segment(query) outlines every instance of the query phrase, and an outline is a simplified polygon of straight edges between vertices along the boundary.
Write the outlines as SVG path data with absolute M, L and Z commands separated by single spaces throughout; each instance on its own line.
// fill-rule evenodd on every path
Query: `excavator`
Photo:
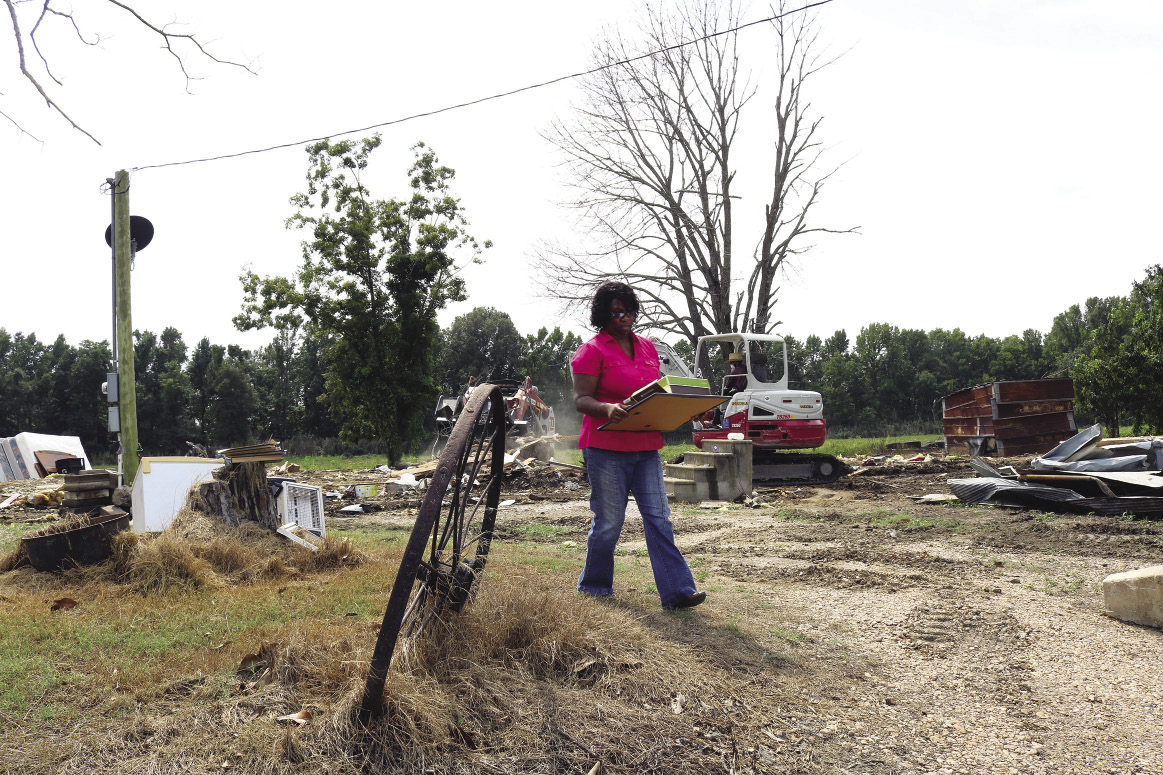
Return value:
M 701 449 L 706 442 L 722 439 L 747 439 L 752 441 L 753 477 L 756 482 L 767 485 L 828 483 L 837 480 L 846 467 L 832 455 L 797 451 L 815 449 L 823 445 L 826 435 L 822 398 L 819 392 L 789 389 L 786 341 L 777 335 L 742 333 L 725 333 L 701 337 L 696 344 L 695 365 L 702 364 L 697 375 L 670 346 L 656 339 L 652 340 L 658 350 L 663 375 L 707 378 L 713 390 L 720 387 L 728 399 L 722 406 L 694 421 L 693 443 Z M 728 373 L 727 365 L 733 353 L 742 355 L 743 373 Z
M 553 436 L 556 432 L 554 410 L 540 396 L 530 376 L 526 376 L 523 381 L 507 380 L 489 380 L 501 387 L 505 402 L 506 436 L 513 439 L 528 437 Z M 434 458 L 439 455 L 447 441 L 464 405 L 476 384 L 476 378 L 472 377 L 461 397 L 440 395 L 434 414 L 437 432 L 431 453 Z

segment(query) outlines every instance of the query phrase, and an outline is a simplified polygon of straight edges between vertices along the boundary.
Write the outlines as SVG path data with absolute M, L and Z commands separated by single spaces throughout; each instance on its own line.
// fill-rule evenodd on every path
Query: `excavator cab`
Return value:
M 815 449 L 824 444 L 826 432 L 822 400 L 819 392 L 789 389 L 787 347 L 783 338 L 775 335 L 743 333 L 726 333 L 700 337 L 695 352 L 695 369 L 687 367 L 673 349 L 655 339 L 664 374 L 702 377 L 728 396 L 730 386 L 724 383 L 726 379 L 744 383 L 721 407 L 694 423 L 693 442 L 700 448 L 706 448 L 705 443 L 741 437 L 752 442 L 754 481 L 770 484 L 808 484 L 835 481 L 843 471 L 843 464 L 831 455 L 794 451 Z M 732 356 L 742 356 L 743 374 L 729 375 Z

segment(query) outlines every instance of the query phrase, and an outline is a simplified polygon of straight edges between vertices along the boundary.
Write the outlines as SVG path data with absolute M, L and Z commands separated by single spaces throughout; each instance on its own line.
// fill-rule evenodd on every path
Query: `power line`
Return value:
M 720 36 L 738 32 L 749 27 L 770 22 L 826 4 L 834 0 L 818 0 L 801 7 L 762 19 L 746 23 L 730 29 L 712 33 L 696 39 L 679 43 L 640 55 L 575 73 L 493 95 L 355 129 L 351 129 L 319 137 L 278 144 L 267 147 L 208 157 L 175 162 L 162 163 L 130 168 L 134 172 L 143 170 L 210 162 L 301 146 L 306 144 L 395 125 L 410 121 L 472 106 L 589 75 L 645 59 Z

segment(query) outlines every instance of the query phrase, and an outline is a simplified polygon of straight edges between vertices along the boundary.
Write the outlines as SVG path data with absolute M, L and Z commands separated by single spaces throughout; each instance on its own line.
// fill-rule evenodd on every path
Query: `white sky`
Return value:
M 1050 328 L 1054 315 L 1091 296 L 1125 295 L 1151 264 L 1163 261 L 1155 226 L 1163 208 L 1160 79 L 1163 74 L 1163 5 L 1153 0 L 978 0 L 974 2 L 836 0 L 818 11 L 822 42 L 841 57 L 810 89 L 834 163 L 847 162 L 825 190 L 814 221 L 824 226 L 861 226 L 861 235 L 823 238 L 784 281 L 776 313 L 784 332 L 801 338 L 845 328 L 852 339 L 870 322 L 1000 336 Z M 111 261 L 103 237 L 111 212 L 100 184 L 120 169 L 204 157 L 328 135 L 494 94 L 588 68 L 591 40 L 603 25 L 629 22 L 636 5 L 628 0 L 592 0 L 584 4 L 441 2 L 238 3 L 225 0 L 143 0 L 138 9 L 155 21 L 181 20 L 221 55 L 255 61 L 258 77 L 191 59 L 193 97 L 185 93 L 180 72 L 146 35 L 110 12 L 80 20 L 106 36 L 100 49 L 82 49 L 64 34 L 42 37 L 42 48 L 66 86 L 53 92 L 70 115 L 104 143 L 99 147 L 46 110 L 10 64 L 0 85 L 0 107 L 44 142 L 34 142 L 0 119 L 5 186 L 0 191 L 0 327 L 73 343 L 110 338 Z M 134 173 L 130 209 L 155 223 L 155 242 L 139 255 L 133 275 L 133 324 L 141 330 L 177 326 L 190 346 L 206 335 L 216 344 L 262 345 L 271 334 L 237 332 L 230 322 L 242 305 L 238 274 L 249 263 L 261 274 L 290 274 L 300 265 L 299 233 L 285 230 L 289 196 L 303 188 L 307 154 L 297 147 L 237 159 Z M 571 239 L 569 220 L 554 204 L 566 198 L 553 150 L 540 137 L 554 117 L 567 117 L 577 90 L 568 83 L 383 129 L 384 144 L 373 156 L 370 184 L 377 197 L 405 195 L 410 145 L 422 139 L 457 173 L 456 185 L 477 238 L 495 241 L 483 266 L 466 270 L 470 299 L 443 314 L 442 325 L 477 305 L 507 311 L 523 335 L 554 324 L 585 334 L 585 325 L 537 296 L 535 246 L 545 238 Z M 760 144 L 741 166 L 737 252 L 752 250 L 768 177 Z M 760 50 L 771 33 L 759 26 L 744 32 L 743 44 Z M 0 37 L 0 61 L 14 62 L 10 41 Z M 746 19 L 768 16 L 767 6 L 753 5 Z M 753 129 L 770 118 L 756 102 Z

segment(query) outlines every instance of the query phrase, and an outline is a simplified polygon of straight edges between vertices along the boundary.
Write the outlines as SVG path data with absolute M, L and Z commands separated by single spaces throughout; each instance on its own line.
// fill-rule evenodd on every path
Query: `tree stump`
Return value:
M 265 464 L 261 462 L 230 463 L 215 471 L 213 481 L 202 483 L 191 489 L 187 498 L 187 507 L 221 519 L 228 526 L 238 526 L 243 520 L 252 521 L 269 530 L 276 531 L 280 524 L 275 498 L 271 495 L 266 476 Z

